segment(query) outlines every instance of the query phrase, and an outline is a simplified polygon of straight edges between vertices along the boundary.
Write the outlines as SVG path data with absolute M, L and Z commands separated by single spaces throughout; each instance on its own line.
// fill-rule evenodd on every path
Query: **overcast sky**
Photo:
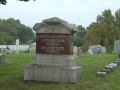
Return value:
M 70 23 L 72 23 L 78 25 L 82 25 L 84 27 L 88 27 L 91 23 L 96 21 L 96 18 L 98 14 L 102 14 L 102 11 L 106 10 L 104 9 L 109 9 L 111 10 L 113 14 L 119 9 L 120 9 L 120 0 L 37 0 L 35 1 L 31 0 L 28 2 L 24 2 L 16 0 L 7 0 L 7 5 L 1 5 L 0 3 L 0 18 L 3 19 L 13 18 L 18 19 L 22 22 L 21 23 L 26 25 L 27 26 L 33 27 L 35 23 L 38 23 L 43 21 L 41 20 L 47 19 L 53 17 L 57 17 L 62 19 Z

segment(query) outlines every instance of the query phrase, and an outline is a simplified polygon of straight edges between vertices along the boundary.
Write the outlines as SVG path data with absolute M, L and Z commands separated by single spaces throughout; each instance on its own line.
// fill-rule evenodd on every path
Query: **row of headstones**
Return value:
M 113 71 L 118 67 L 119 64 L 120 66 L 120 59 L 115 60 L 113 63 L 111 63 L 105 66 L 105 68 L 98 72 L 97 71 L 97 76 L 100 77 L 106 77 L 106 75 L 111 73 Z
M 5 48 L 1 48 L 0 51 L 2 53 L 12 54 L 13 53 L 18 54 L 20 52 L 17 50 L 10 50 Z
M 115 40 L 114 43 L 114 51 L 111 53 L 116 54 L 120 52 L 120 40 Z M 95 45 L 91 45 L 90 47 L 89 45 L 88 54 L 90 54 L 91 55 L 96 53 L 97 49 L 96 47 L 98 46 Z M 101 49 L 102 53 L 106 53 L 106 47 L 101 47 Z
M 0 64 L 4 64 L 5 62 L 5 55 L 1 54 L 0 55 Z
M 14 53 L 18 54 L 19 52 L 19 39 L 16 39 L 16 50 L 11 51 L 9 47 L 5 48 L 0 48 L 0 52 L 4 52 L 8 54 L 13 53 Z
M 75 52 L 76 53 L 78 57 L 82 57 L 83 56 L 82 51 L 82 47 L 78 47 L 77 49 L 77 46 L 74 46 L 73 48 L 73 52 Z M 91 47 L 90 45 L 87 53 L 91 55 L 95 54 L 97 51 L 97 45 L 91 45 Z M 101 53 L 104 53 L 105 55 L 106 51 L 106 47 L 102 46 L 104 47 L 101 47 Z

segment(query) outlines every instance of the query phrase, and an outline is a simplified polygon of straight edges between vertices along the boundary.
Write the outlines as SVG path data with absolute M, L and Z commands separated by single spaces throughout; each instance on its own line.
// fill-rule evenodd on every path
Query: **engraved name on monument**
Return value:
M 70 55 L 70 43 L 71 35 L 67 34 L 68 35 L 54 34 L 43 34 L 37 33 L 37 40 L 36 51 L 37 55 L 38 53 L 45 54 L 63 54 Z

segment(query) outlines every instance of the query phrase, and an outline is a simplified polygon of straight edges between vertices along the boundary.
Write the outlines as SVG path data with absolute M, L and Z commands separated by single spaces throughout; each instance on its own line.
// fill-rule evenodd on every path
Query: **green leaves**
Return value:
M 36 36 L 35 35 L 32 30 L 32 28 L 26 26 L 22 24 L 21 24 L 19 19 L 17 20 L 13 19 L 15 18 L 10 18 L 6 20 L 4 20 L 0 19 L 0 44 L 3 44 L 1 45 L 6 44 L 12 45 L 10 44 L 15 44 L 15 40 L 18 39 L 20 40 L 20 44 L 29 44 L 35 42 L 35 39 L 32 38 Z
M 83 45 L 85 41 L 84 37 L 87 32 L 84 27 L 81 26 L 83 25 L 78 25 L 77 27 L 77 31 L 75 36 L 74 39 L 74 45 L 77 46 L 82 46 Z
M 0 0 L 0 4 L 6 5 L 7 1 L 5 0 Z
M 0 4 L 5 5 L 6 5 L 7 1 L 8 0 L 0 0 Z M 17 1 L 22 1 L 27 2 L 31 0 L 19 0 Z M 35 1 L 37 0 L 32 0 Z
M 98 14 L 96 21 L 97 22 L 92 23 L 91 26 L 92 27 L 87 33 L 85 36 L 86 40 L 85 45 L 84 43 L 83 48 L 88 49 L 85 47 L 88 47 L 90 45 L 96 45 L 101 44 L 102 46 L 109 47 L 109 46 L 112 47 L 111 50 L 113 49 L 114 42 L 116 39 L 120 39 L 120 9 L 116 11 L 118 12 L 115 13 L 115 15 L 112 15 L 112 13 L 110 9 L 106 10 L 105 10 L 101 13 L 103 14 Z

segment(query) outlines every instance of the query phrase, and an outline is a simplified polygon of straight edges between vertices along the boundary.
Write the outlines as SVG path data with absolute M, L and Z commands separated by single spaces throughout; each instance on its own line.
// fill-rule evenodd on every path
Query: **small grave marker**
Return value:
M 4 64 L 5 62 L 5 55 L 1 54 L 0 55 L 0 64 Z

